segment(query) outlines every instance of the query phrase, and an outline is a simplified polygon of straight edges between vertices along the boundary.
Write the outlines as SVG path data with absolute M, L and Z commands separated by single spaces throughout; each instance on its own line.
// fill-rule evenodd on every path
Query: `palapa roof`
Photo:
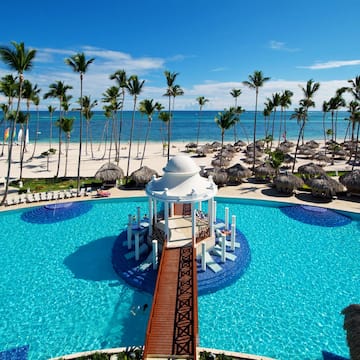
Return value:
M 319 166 L 313 163 L 309 163 L 299 166 L 298 171 L 298 172 L 304 175 L 308 175 L 311 177 L 322 175 L 326 175 L 326 173 L 324 169 L 323 169 Z
M 147 184 L 151 180 L 154 175 L 158 178 L 158 173 L 154 170 L 146 166 L 142 166 L 142 167 L 136 170 L 130 175 L 131 179 L 135 182 L 137 186 L 143 186 Z
M 186 203 L 206 200 L 214 197 L 217 192 L 217 187 L 210 175 L 208 179 L 199 176 L 200 169 L 196 164 L 193 159 L 185 155 L 178 155 L 169 160 L 169 161 L 164 169 L 164 175 L 159 179 L 154 177 L 146 186 L 146 194 L 149 196 L 162 201 L 169 201 L 177 203 Z
M 123 170 L 113 163 L 107 162 L 99 168 L 95 174 L 95 178 L 99 180 L 110 182 L 115 181 L 124 177 L 124 173 Z
M 305 184 L 304 183 L 302 179 L 290 173 L 286 174 L 281 174 L 277 176 L 274 180 L 274 184 L 277 190 L 280 192 L 289 194 L 293 192 L 293 190 L 301 187 Z
M 360 170 L 355 170 L 353 171 L 345 174 L 339 177 L 339 181 L 351 192 L 360 192 Z

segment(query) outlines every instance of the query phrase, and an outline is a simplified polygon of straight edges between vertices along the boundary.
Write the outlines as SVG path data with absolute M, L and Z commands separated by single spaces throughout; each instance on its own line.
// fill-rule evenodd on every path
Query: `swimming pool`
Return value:
M 128 213 L 136 214 L 136 207 L 140 206 L 143 213 L 147 212 L 147 198 L 135 199 L 95 201 L 91 210 L 78 217 L 49 224 L 29 224 L 21 219 L 23 211 L 17 210 L 0 214 L 0 225 L 3 235 L 0 242 L 1 263 L 0 274 L 0 351 L 25 344 L 30 344 L 29 359 L 42 359 L 83 350 L 143 344 L 149 311 L 136 311 L 135 317 L 131 310 L 146 303 L 151 304 L 151 296 L 130 288 L 116 275 L 111 266 L 111 250 L 116 237 L 126 227 Z M 360 265 L 355 256 L 360 251 L 360 222 L 358 217 L 350 225 L 334 228 L 325 228 L 303 224 L 286 216 L 276 207 L 258 206 L 252 201 L 236 201 L 218 198 L 218 218 L 224 213 L 224 207 L 229 205 L 231 214 L 237 214 L 237 226 L 247 237 L 251 250 L 251 263 L 243 277 L 234 284 L 217 292 L 199 297 L 200 345 L 272 356 L 281 359 L 319 359 L 322 349 L 346 356 L 347 350 L 340 311 L 351 302 L 359 302 Z

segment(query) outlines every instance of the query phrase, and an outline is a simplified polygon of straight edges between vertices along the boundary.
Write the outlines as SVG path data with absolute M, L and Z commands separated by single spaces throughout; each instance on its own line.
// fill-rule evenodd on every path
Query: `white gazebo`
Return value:
M 149 228 L 149 235 L 152 236 L 153 229 L 158 223 L 157 212 L 158 202 L 164 203 L 164 213 L 163 228 L 165 233 L 166 245 L 164 246 L 169 246 L 170 242 L 176 237 L 176 231 L 171 232 L 172 226 L 168 225 L 171 218 L 183 219 L 191 215 L 191 235 L 190 239 L 194 247 L 196 243 L 196 214 L 201 213 L 202 205 L 202 201 L 208 201 L 208 213 L 206 221 L 210 229 L 209 235 L 212 236 L 214 231 L 214 197 L 217 192 L 217 186 L 213 181 L 211 176 L 207 179 L 200 176 L 200 167 L 196 165 L 193 159 L 185 155 L 178 155 L 170 159 L 163 171 L 164 175 L 160 178 L 154 178 L 146 185 L 146 193 L 149 198 L 149 217 L 150 221 Z M 185 243 L 179 241 L 178 243 L 179 247 Z

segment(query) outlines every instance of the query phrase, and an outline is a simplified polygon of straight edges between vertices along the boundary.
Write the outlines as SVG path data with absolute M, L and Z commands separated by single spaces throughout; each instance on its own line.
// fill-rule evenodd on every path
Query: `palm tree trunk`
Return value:
M 146 136 L 145 138 L 143 151 L 140 165 L 140 169 L 142 166 L 145 154 L 146 147 L 150 131 L 151 125 L 151 121 L 149 121 L 147 129 Z
M 298 149 L 300 141 L 300 139 L 303 134 L 304 129 L 305 125 L 305 121 L 303 120 L 302 124 L 299 131 L 297 142 L 295 150 L 293 165 L 292 169 L 292 173 L 294 173 L 296 160 Z
M 61 129 L 59 126 L 59 133 L 58 137 L 59 147 L 58 155 L 57 170 L 55 177 L 56 178 L 58 178 L 60 169 L 61 152 Z
M 83 117 L 83 113 L 82 115 L 83 109 L 83 76 L 81 72 L 80 74 L 80 104 L 81 102 L 80 111 L 80 119 L 79 138 L 79 150 L 78 159 L 77 178 L 77 194 L 79 197 L 80 189 L 80 175 L 81 161 L 82 149 L 82 145 Z
M 355 150 L 355 155 L 354 160 L 352 166 L 352 171 L 354 171 L 354 167 L 356 163 L 357 165 L 358 151 L 359 138 L 360 122 L 358 122 L 357 129 L 356 143 Z
M 67 173 L 68 161 L 68 156 L 69 144 L 70 138 L 68 134 L 67 136 L 66 146 L 65 155 L 65 166 L 64 177 L 67 177 Z
M 322 124 L 323 122 L 323 132 L 324 138 L 325 152 L 325 156 L 327 151 L 326 140 L 326 128 L 325 124 L 326 112 L 324 112 L 323 115 Z
M 135 115 L 136 107 L 136 96 L 134 96 L 134 104 L 132 118 L 130 132 L 129 145 L 128 158 L 127 165 L 126 182 L 128 182 L 129 173 L 130 163 L 131 153 L 132 141 L 134 126 Z
M 16 121 L 19 115 L 21 98 L 23 80 L 23 76 L 24 75 L 20 74 L 19 79 L 19 95 L 18 99 L 16 112 L 15 119 L 13 122 L 11 127 L 10 140 L 8 155 L 8 161 L 7 174 L 6 178 L 4 194 L 0 205 L 4 205 L 7 198 L 9 187 L 10 176 L 11 170 L 12 161 L 13 139 L 15 131 Z
M 253 162 L 252 171 L 254 171 L 255 167 L 255 155 L 256 149 L 255 145 L 256 141 L 256 133 L 257 119 L 257 115 L 258 97 L 258 88 L 256 88 L 256 94 L 255 111 L 254 122 L 253 139 Z
M 34 141 L 34 145 L 33 152 L 31 156 L 28 160 L 29 161 L 33 159 L 34 158 L 37 144 L 39 129 L 39 110 L 37 107 L 37 115 L 36 132 Z
M 169 114 L 168 127 L 168 140 L 167 147 L 168 145 L 167 154 L 167 161 L 169 161 L 170 155 L 170 146 L 171 132 L 171 128 L 170 124 L 172 119 L 171 118 L 171 98 L 169 95 Z

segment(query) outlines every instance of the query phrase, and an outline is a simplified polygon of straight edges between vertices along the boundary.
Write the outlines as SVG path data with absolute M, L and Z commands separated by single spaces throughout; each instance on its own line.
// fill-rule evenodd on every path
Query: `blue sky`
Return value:
M 260 70 L 272 79 L 260 90 L 260 105 L 274 93 L 289 89 L 294 92 L 292 107 L 296 107 L 301 96 L 301 87 L 311 78 L 321 83 L 320 89 L 315 99 L 317 108 L 321 108 L 322 102 L 334 95 L 336 89 L 347 84 L 347 80 L 360 74 L 360 27 L 357 20 L 360 9 L 360 2 L 356 0 L 304 0 L 300 2 L 293 0 L 221 0 L 102 0 L 77 0 L 56 2 L 45 0 L 20 0 L 15 3 L 9 2 L 2 4 L 0 45 L 9 45 L 11 41 L 24 42 L 26 47 L 38 49 L 33 70 L 25 75 L 28 79 L 42 88 L 42 94 L 48 91 L 49 84 L 61 80 L 74 87 L 72 94 L 76 100 L 79 95 L 79 77 L 64 63 L 64 59 L 78 52 L 84 52 L 88 58 L 94 57 L 95 61 L 89 68 L 84 81 L 84 94 L 100 100 L 104 91 L 113 84 L 108 75 L 120 69 L 125 69 L 128 75 L 137 74 L 145 83 L 140 99 L 152 98 L 166 105 L 166 99 L 162 95 L 167 87 L 163 71 L 178 72 L 177 82 L 184 90 L 184 96 L 176 98 L 175 108 L 179 110 L 199 109 L 195 98 L 202 95 L 209 99 L 205 109 L 212 110 L 221 110 L 234 104 L 234 100 L 229 93 L 233 87 L 243 89 L 237 103 L 247 110 L 253 109 L 255 93 L 241 84 L 255 70 Z M 0 76 L 8 74 L 10 70 L 0 62 Z M 41 106 L 45 108 L 56 101 L 42 100 Z M 127 109 L 131 109 L 131 98 L 124 104 Z

